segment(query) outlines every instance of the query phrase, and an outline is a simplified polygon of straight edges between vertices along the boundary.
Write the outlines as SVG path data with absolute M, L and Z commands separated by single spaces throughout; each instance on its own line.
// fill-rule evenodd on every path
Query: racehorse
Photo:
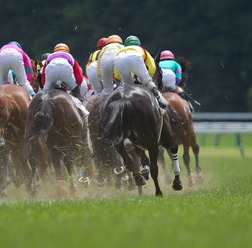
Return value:
M 39 63 L 38 59 L 37 58 L 33 59 L 35 60 L 31 59 L 33 73 L 33 77 L 30 83 L 32 87 L 36 94 L 38 92 L 39 88 L 38 74 L 38 70 L 37 67 Z
M 174 138 L 172 134 L 168 115 L 162 116 L 157 102 L 154 96 L 147 87 L 140 85 L 130 84 L 126 84 L 119 87 L 110 94 L 104 101 L 100 111 L 101 119 L 101 138 L 109 143 L 112 142 L 118 152 L 122 156 L 126 168 L 133 173 L 137 186 L 142 185 L 142 178 L 141 173 L 134 171 L 134 165 L 132 160 L 125 149 L 123 141 L 128 138 L 136 148 L 141 158 L 146 160 L 144 154 L 144 150 L 148 150 L 150 161 L 150 168 L 151 176 L 154 182 L 155 188 L 155 193 L 158 197 L 162 195 L 158 180 L 158 169 L 157 162 L 159 141 L 165 147 L 171 149 L 174 155 L 174 168 L 175 178 L 173 182 L 173 190 L 182 190 L 182 184 L 179 177 L 180 171 L 177 155 L 177 146 L 173 143 Z
M 201 172 L 201 168 L 199 162 L 199 147 L 196 141 L 196 136 L 193 124 L 192 115 L 187 102 L 181 98 L 178 94 L 171 92 L 162 93 L 168 102 L 169 105 L 172 110 L 168 112 L 171 126 L 174 133 L 175 141 L 178 145 L 183 144 L 184 151 L 183 154 L 183 160 L 187 170 L 188 180 L 188 185 L 191 186 L 195 183 L 190 169 L 190 162 L 189 149 L 191 146 L 195 157 L 196 167 L 195 167 L 197 174 L 197 182 L 202 184 L 203 180 Z M 171 158 L 171 153 L 168 149 L 167 151 Z M 161 158 L 164 160 L 162 152 L 160 154 Z
M 5 175 L 7 175 L 8 168 L 6 169 L 8 165 L 9 161 L 8 156 L 8 150 L 10 150 L 12 164 L 15 170 L 15 175 L 12 176 L 12 181 L 18 188 L 23 182 L 25 177 L 27 184 L 31 177 L 31 172 L 28 166 L 27 159 L 24 149 L 24 134 L 26 119 L 26 115 L 28 110 L 30 99 L 28 92 L 23 87 L 16 85 L 12 85 L 8 84 L 6 85 L 0 85 L 0 132 L 1 140 L 3 137 L 1 148 L 1 162 L 4 164 L 1 164 L 1 180 L 1 191 L 4 192 L 3 195 L 6 195 L 7 189 L 7 184 L 6 182 L 7 178 L 2 176 L 2 172 L 5 171 Z M 9 175 L 11 171 L 12 167 L 9 167 Z
M 184 151 L 183 156 L 183 160 L 187 170 L 188 180 L 188 185 L 191 186 L 195 183 L 190 169 L 190 164 L 189 147 L 193 147 L 192 148 L 195 158 L 196 164 L 197 180 L 198 184 L 203 182 L 203 178 L 201 173 L 201 169 L 199 163 L 199 147 L 196 141 L 196 135 L 194 129 L 192 118 L 192 114 L 190 110 L 187 102 L 181 98 L 178 94 L 171 92 L 161 92 L 168 102 L 169 106 L 169 111 L 167 112 L 169 116 L 170 122 L 174 136 L 178 145 L 183 144 Z M 186 86 L 186 82 L 188 78 L 188 71 L 191 67 L 191 63 L 182 57 L 178 57 L 177 62 L 181 64 L 182 70 L 182 79 L 179 86 L 184 89 Z M 159 60 L 160 54 L 158 54 L 155 60 L 157 69 L 159 68 L 156 72 L 156 78 L 162 78 L 162 71 L 158 64 Z M 160 150 L 159 161 L 165 166 L 164 155 L 161 146 Z M 168 153 L 172 160 L 171 150 L 167 149 Z
M 71 96 L 63 90 L 57 89 L 39 91 L 33 98 L 30 104 L 26 119 L 25 138 L 30 164 L 32 168 L 33 181 L 31 194 L 32 196 L 36 195 L 38 179 L 42 176 L 48 165 L 51 161 L 55 171 L 57 179 L 62 179 L 61 167 L 63 163 L 72 179 L 75 179 L 75 173 L 73 165 L 81 162 L 83 166 L 90 160 L 87 137 L 87 127 L 85 117 L 75 104 Z M 73 185 L 71 179 L 71 187 Z
M 122 161 L 120 156 L 117 152 L 113 146 L 109 146 L 100 139 L 101 128 L 100 117 L 100 109 L 103 103 L 103 98 L 101 94 L 97 94 L 90 97 L 86 103 L 86 106 L 90 114 L 89 115 L 88 119 L 90 135 L 92 142 L 94 152 L 93 153 L 93 158 L 95 167 L 97 171 L 96 184 L 101 187 L 105 185 L 105 183 L 110 184 L 113 176 L 115 179 L 115 185 L 118 189 L 122 187 L 121 180 L 122 178 L 120 174 Z

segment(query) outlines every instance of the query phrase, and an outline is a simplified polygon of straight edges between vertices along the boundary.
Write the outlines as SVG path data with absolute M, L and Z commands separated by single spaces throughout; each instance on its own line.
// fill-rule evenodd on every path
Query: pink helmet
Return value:
M 100 39 L 99 40 L 97 44 L 97 49 L 99 50 L 103 48 L 106 44 L 107 43 L 107 39 L 108 38 L 104 37 Z
M 161 52 L 160 56 L 160 60 L 174 59 L 175 58 L 173 53 L 169 50 L 165 50 Z

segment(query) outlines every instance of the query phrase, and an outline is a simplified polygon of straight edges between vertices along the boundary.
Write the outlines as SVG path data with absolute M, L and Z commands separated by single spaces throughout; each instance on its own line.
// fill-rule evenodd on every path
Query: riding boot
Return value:
M 163 109 L 165 109 L 166 108 L 168 104 L 163 101 L 160 96 L 161 92 L 160 94 L 156 87 L 153 87 L 151 91 L 152 91 L 152 92 L 156 98 L 160 107 Z
M 181 92 L 177 94 L 184 100 L 187 101 L 188 104 L 191 112 L 193 113 L 194 111 L 194 109 L 191 103 L 191 102 L 186 99 L 186 96 L 184 92 Z
M 76 97 L 83 103 L 84 99 L 82 97 L 80 92 L 80 88 L 78 86 L 76 87 L 72 90 L 73 95 Z
M 163 109 L 164 109 L 168 106 L 168 102 L 167 101 L 158 90 L 156 87 L 156 86 L 153 81 L 149 80 L 146 84 L 146 85 L 151 91 L 156 98 L 160 107 Z

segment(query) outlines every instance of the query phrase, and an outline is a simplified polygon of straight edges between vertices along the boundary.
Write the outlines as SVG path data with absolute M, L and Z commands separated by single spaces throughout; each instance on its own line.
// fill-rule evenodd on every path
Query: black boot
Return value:
M 76 87 L 72 90 L 73 95 L 76 97 L 83 103 L 84 99 L 82 97 L 80 93 L 80 89 L 78 86 Z
M 186 99 L 186 96 L 184 92 L 181 92 L 177 94 L 184 100 L 187 101 L 188 104 L 191 112 L 193 113 L 194 111 L 194 109 L 191 103 L 191 102 Z
M 152 92 L 156 98 L 160 107 L 163 109 L 167 108 L 166 107 L 166 104 L 165 104 L 162 102 L 157 89 L 155 86 L 151 91 L 152 91 Z

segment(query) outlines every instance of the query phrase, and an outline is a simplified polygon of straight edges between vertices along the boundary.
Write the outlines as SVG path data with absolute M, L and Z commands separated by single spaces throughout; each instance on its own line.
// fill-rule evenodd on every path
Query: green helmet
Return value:
M 131 35 L 127 37 L 124 43 L 125 47 L 126 46 L 134 45 L 141 46 L 141 43 L 138 37 Z

